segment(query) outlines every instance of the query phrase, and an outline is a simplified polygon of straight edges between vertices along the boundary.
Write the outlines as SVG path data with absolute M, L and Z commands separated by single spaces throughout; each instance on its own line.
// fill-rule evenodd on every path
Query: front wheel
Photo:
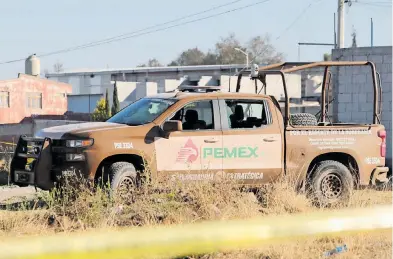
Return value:
M 310 187 L 314 200 L 318 205 L 325 206 L 336 204 L 347 204 L 352 194 L 354 187 L 354 181 L 351 173 L 347 167 L 343 164 L 339 162 L 331 160 L 328 160 L 317 163 L 315 170 L 312 173 L 309 182 Z
M 112 192 L 118 194 L 124 198 L 131 194 L 134 188 L 138 186 L 138 176 L 134 165 L 128 162 L 115 162 L 109 167 L 110 187 Z

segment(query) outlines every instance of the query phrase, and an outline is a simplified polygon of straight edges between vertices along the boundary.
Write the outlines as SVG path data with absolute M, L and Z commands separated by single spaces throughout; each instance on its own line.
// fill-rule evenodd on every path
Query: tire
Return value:
M 309 182 L 311 193 L 315 202 L 320 206 L 327 206 L 336 204 L 339 205 L 346 205 L 351 197 L 354 186 L 354 180 L 352 175 L 348 168 L 343 164 L 339 162 L 331 160 L 327 160 L 318 163 L 312 173 Z
M 134 188 L 138 186 L 138 176 L 135 168 L 133 164 L 126 162 L 115 162 L 110 166 L 108 170 L 110 183 L 110 188 L 112 193 L 114 193 L 120 190 L 120 188 L 123 192 L 123 190 L 127 193 L 130 191 L 128 190 L 134 187 Z
M 290 124 L 296 126 L 317 126 L 318 124 L 317 118 L 312 114 L 306 113 L 298 113 L 294 114 L 291 114 L 290 120 Z

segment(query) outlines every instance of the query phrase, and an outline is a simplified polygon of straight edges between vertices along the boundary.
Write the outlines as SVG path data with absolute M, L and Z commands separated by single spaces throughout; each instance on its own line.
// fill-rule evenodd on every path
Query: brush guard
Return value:
M 52 140 L 49 138 L 35 138 L 23 136 L 20 136 L 18 143 L 15 150 L 14 156 L 11 162 L 10 174 L 12 183 L 19 186 L 27 186 L 32 185 L 41 189 L 46 190 L 52 189 L 54 186 L 54 181 L 51 174 L 52 168 Z

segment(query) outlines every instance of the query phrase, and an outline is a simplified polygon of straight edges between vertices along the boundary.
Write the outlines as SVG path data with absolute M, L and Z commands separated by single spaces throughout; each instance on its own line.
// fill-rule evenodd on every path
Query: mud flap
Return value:
M 51 139 L 47 138 L 46 137 L 42 146 L 41 151 L 34 168 L 35 180 L 35 184 L 38 188 L 46 190 L 52 189 L 54 186 L 54 182 L 51 176 L 52 162 Z

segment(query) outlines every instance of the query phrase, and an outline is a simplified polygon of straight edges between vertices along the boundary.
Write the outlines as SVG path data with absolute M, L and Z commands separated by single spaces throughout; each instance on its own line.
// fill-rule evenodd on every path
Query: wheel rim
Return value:
M 118 186 L 118 193 L 122 198 L 126 198 L 130 192 L 130 189 L 134 186 L 134 182 L 132 178 L 127 176 L 123 177 Z
M 331 173 L 331 174 L 326 175 L 322 180 L 321 187 L 322 194 L 327 198 L 331 200 L 336 199 L 340 197 L 343 191 L 343 185 L 341 180 L 339 176 L 336 174 Z

